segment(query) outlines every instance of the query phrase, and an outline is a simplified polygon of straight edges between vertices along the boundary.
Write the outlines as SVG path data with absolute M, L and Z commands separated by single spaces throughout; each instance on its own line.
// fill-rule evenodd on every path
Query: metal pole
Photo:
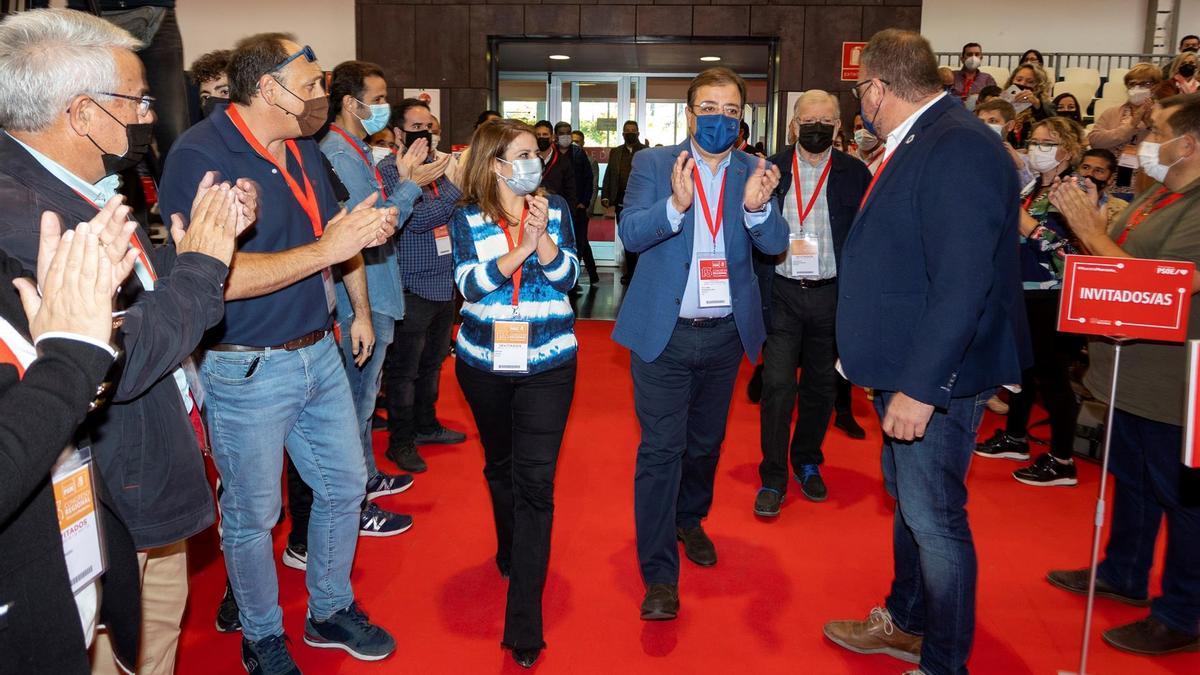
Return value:
M 1101 538 L 1105 515 L 1108 465 L 1112 450 L 1111 442 L 1117 390 L 1122 340 L 1117 337 L 1115 347 L 1112 377 L 1109 395 L 1109 406 L 1105 428 L 1104 454 L 1102 462 L 1100 485 L 1095 514 L 1094 533 L 1082 645 L 1078 675 L 1086 675 L 1087 663 L 1093 614 Z

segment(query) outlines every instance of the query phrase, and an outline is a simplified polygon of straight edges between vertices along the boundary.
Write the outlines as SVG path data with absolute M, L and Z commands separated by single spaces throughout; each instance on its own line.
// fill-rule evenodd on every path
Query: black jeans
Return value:
M 1020 393 L 1010 396 L 1006 433 L 1019 439 L 1026 436 L 1030 416 L 1037 393 L 1041 392 L 1043 403 L 1049 415 L 1051 438 L 1051 452 L 1054 457 L 1064 460 L 1071 460 L 1079 405 L 1069 381 L 1069 365 L 1078 357 L 1082 344 L 1080 336 L 1057 331 L 1057 322 L 1060 291 L 1025 291 L 1025 302 L 1034 355 L 1034 365 L 1023 373 Z
M 805 288 L 797 281 L 776 275 L 772 284 L 771 312 L 772 326 L 763 349 L 763 384 L 760 414 L 762 460 L 759 469 L 762 486 L 786 493 L 788 481 L 788 463 L 789 453 L 793 472 L 798 473 L 803 465 L 823 463 L 822 445 L 834 405 L 837 384 L 835 335 L 837 296 L 837 283 L 815 288 Z M 793 413 L 799 407 L 794 432 L 790 430 Z M 797 383 L 797 368 L 802 372 Z
M 553 509 L 554 476 L 561 443 L 575 388 L 576 362 L 533 375 L 509 375 L 483 371 L 456 359 L 456 376 L 477 424 L 485 455 L 484 475 L 490 489 L 497 540 L 497 564 L 501 571 L 510 575 L 505 620 L 503 644 L 516 649 L 544 648 L 541 601 L 549 562 Z
M 454 300 L 432 301 L 415 294 L 405 292 L 405 318 L 397 323 L 393 342 L 388 348 L 383 371 L 383 379 L 388 415 L 389 447 L 397 448 L 413 440 L 416 434 L 435 431 L 438 427 L 435 409 L 437 399 L 441 367 L 448 354 L 454 316 Z
M 574 210 L 573 218 L 575 241 L 577 251 L 587 270 L 590 280 L 594 283 L 598 278 L 597 268 L 589 238 L 589 227 L 590 219 L 586 208 Z
M 734 320 L 707 327 L 677 325 L 663 353 L 650 363 L 632 353 L 631 360 L 635 407 L 641 430 L 641 442 L 638 448 L 634 490 L 638 559 L 645 584 L 677 584 L 680 567 L 675 528 L 698 526 L 711 507 L 716 468 L 725 432 L 734 383 L 744 351 Z
M 291 525 L 288 538 L 288 544 L 292 546 L 303 546 L 307 548 L 309 523 L 313 500 L 313 493 L 311 488 L 306 484 L 289 457 L 286 457 L 286 466 L 287 510 L 291 518 Z

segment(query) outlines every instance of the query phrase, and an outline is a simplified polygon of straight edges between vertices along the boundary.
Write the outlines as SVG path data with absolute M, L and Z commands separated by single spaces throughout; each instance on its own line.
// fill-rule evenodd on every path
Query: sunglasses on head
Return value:
M 279 71 L 288 65 L 288 64 L 302 56 L 309 62 L 314 62 L 317 60 L 314 50 L 308 45 L 306 45 L 298 51 L 292 54 L 272 69 L 274 71 Z

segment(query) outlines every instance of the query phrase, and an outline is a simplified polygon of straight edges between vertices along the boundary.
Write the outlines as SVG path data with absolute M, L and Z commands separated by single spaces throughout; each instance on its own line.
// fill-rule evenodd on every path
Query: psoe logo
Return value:
M 1156 273 L 1160 275 L 1181 276 L 1185 275 L 1189 272 L 1187 269 L 1182 267 L 1164 266 L 1159 265 L 1156 269 Z

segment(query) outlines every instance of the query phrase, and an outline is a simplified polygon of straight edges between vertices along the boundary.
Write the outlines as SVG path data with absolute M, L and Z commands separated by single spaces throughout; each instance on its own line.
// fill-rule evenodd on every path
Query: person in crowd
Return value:
M 1026 64 L 1019 66 L 1013 71 L 1005 85 L 1005 92 L 1015 86 L 1019 91 L 1010 100 L 1007 92 L 1004 98 L 1012 103 L 1017 113 L 1016 122 L 1007 139 L 1011 146 L 1022 148 L 1029 135 L 1033 123 L 1054 115 L 1055 110 L 1049 98 L 1050 84 L 1046 73 L 1040 66 Z
M 1083 110 L 1080 105 L 1078 99 L 1072 94 L 1066 92 L 1055 97 L 1052 102 L 1056 115 L 1062 117 L 1069 119 L 1077 123 L 1082 124 L 1082 118 Z
M 193 84 L 197 87 L 203 116 L 208 116 L 219 106 L 228 105 L 228 82 L 227 67 L 230 54 L 230 50 L 217 50 L 205 54 L 196 59 L 191 65 L 190 76 Z
M 503 119 L 498 111 L 488 109 L 480 112 L 474 125 L 474 128 L 477 129 L 483 124 L 494 120 Z M 465 166 L 469 155 L 469 146 L 462 150 L 457 161 L 460 165 Z
M 1022 374 L 1020 390 L 1010 395 L 1006 427 L 976 446 L 975 454 L 981 457 L 1027 461 L 1030 457 L 1028 423 L 1038 392 L 1048 414 L 1050 430 L 1050 452 L 1040 455 L 1032 465 L 1014 472 L 1017 481 L 1031 486 L 1075 486 L 1078 474 L 1072 457 L 1078 404 L 1070 384 L 1069 367 L 1078 360 L 1083 343 L 1076 334 L 1059 332 L 1057 326 L 1065 256 L 1080 253 L 1061 214 L 1049 201 L 1050 191 L 1057 181 L 1074 179 L 1071 175 L 1081 161 L 1083 149 L 1082 127 L 1067 118 L 1058 116 L 1035 123 L 1029 140 L 1026 161 L 1038 180 L 1037 187 L 1022 200 L 1020 263 L 1026 313 L 1033 346 L 1033 365 Z
M 1106 213 L 1106 219 L 1111 223 L 1115 222 L 1129 205 L 1128 201 L 1112 195 L 1111 190 L 1117 174 L 1118 161 L 1115 155 L 1106 149 L 1091 148 L 1084 151 L 1077 172 L 1081 176 L 1089 179 L 1095 184 L 1099 194 L 1099 204 Z
M 454 205 L 462 193 L 445 175 L 453 156 L 430 150 L 423 164 L 413 165 L 412 173 L 420 187 L 420 195 L 397 237 L 397 259 L 403 291 L 403 319 L 396 323 L 394 340 L 388 349 L 383 378 L 388 414 L 388 447 L 386 456 L 404 471 L 420 474 L 429 468 L 416 446 L 431 444 L 457 444 L 466 440 L 465 433 L 442 426 L 436 411 L 442 365 L 449 351 L 455 309 L 449 224 Z M 433 117 L 427 104 L 418 98 L 404 99 L 392 112 L 392 124 L 407 156 L 410 151 L 422 155 L 429 147 Z M 378 167 L 387 195 L 401 188 L 401 164 L 386 158 Z
M 995 98 L 999 98 L 1002 94 L 1002 91 L 998 85 L 991 85 L 980 90 L 977 102 L 977 106 Z
M 628 182 L 632 172 L 632 159 L 635 154 L 648 147 L 639 141 L 639 129 L 636 121 L 628 120 L 622 126 L 623 144 L 610 149 L 608 162 L 601 194 L 603 208 L 614 208 L 618 227 L 624 208 L 624 201 Z M 624 257 L 624 268 L 620 281 L 624 286 L 629 284 L 635 272 L 638 254 L 625 246 Z
M 433 125 L 430 130 L 431 134 L 430 141 L 430 145 L 431 153 L 435 155 L 438 153 L 438 147 L 440 146 L 442 129 L 440 121 L 436 116 L 431 115 Z
M 1170 63 L 1168 77 L 1178 88 L 1180 94 L 1196 93 L 1200 89 L 1200 81 L 1197 77 L 1197 65 L 1200 58 L 1195 51 L 1184 51 Z
M 1127 89 L 1127 100 L 1124 104 L 1110 108 L 1099 115 L 1088 137 L 1088 142 L 1091 147 L 1109 150 L 1119 159 L 1113 194 L 1131 198 L 1134 190 L 1134 180 L 1139 168 L 1137 157 L 1137 148 L 1150 132 L 1150 113 L 1154 103 L 1153 91 L 1162 81 L 1162 71 L 1150 63 L 1137 63 L 1124 75 L 1124 84 Z
M 87 421 L 98 472 L 113 486 L 112 506 L 130 532 L 138 552 L 146 607 L 141 657 L 123 661 L 123 666 L 151 673 L 172 672 L 187 592 L 186 539 L 213 523 L 213 505 L 197 437 L 198 406 L 187 372 L 193 367 L 189 357 L 207 330 L 222 319 L 221 286 L 226 277 L 232 240 L 204 241 L 205 227 L 193 235 L 177 239 L 175 246 L 154 248 L 146 231 L 138 229 L 132 243 L 140 253 L 135 276 L 123 285 L 116 304 L 123 313 L 114 341 L 123 352 L 107 412 Z M 133 36 L 115 25 L 85 13 L 68 10 L 33 10 L 9 15 L 0 26 L 0 142 L 0 194 L 6 207 L 0 215 L 0 247 L 29 269 L 35 269 L 39 234 L 30 224 L 49 209 L 68 227 L 87 221 L 116 198 L 119 171 L 137 164 L 150 146 L 155 118 Z M 114 653 L 123 660 L 121 635 L 103 634 L 95 650 L 98 673 L 116 672 Z M 190 213 L 196 196 L 215 187 L 213 177 L 200 174 L 186 187 L 186 200 L 163 214 Z M 248 225 L 256 207 L 254 185 L 240 180 L 230 193 L 243 207 L 241 227 Z M 125 248 L 105 247 L 115 265 L 125 254 Z M 106 231 L 99 236 L 109 241 L 115 234 Z
M 948 66 L 941 66 L 938 70 L 940 80 L 945 91 L 949 93 L 953 90 L 955 78 L 955 71 Z
M 867 166 L 869 171 L 873 174 L 877 171 L 883 159 L 886 149 L 885 144 L 873 133 L 864 127 L 861 114 L 855 114 L 853 122 L 853 131 L 858 158 Z
M 768 517 L 778 516 L 787 491 L 789 466 L 804 496 L 815 503 L 826 500 L 828 491 L 819 469 L 824 460 L 822 446 L 836 398 L 837 380 L 834 326 L 837 302 L 837 280 L 841 249 L 871 175 L 863 163 L 830 147 L 841 125 L 837 100 L 826 92 L 815 88 L 799 96 L 793 114 L 797 122 L 798 142 L 768 160 L 782 172 L 772 207 L 781 214 L 789 227 L 789 249 L 767 269 L 764 287 L 767 334 L 763 349 L 763 380 L 760 418 L 762 460 L 759 467 L 761 486 L 754 500 L 754 513 Z M 790 428 L 798 405 L 794 433 Z
M 1024 52 L 1019 61 L 1019 65 L 1029 64 L 1033 64 L 1044 69 L 1046 64 L 1042 54 L 1038 49 L 1029 49 Z
M 1190 34 L 1182 37 L 1180 41 L 1179 50 L 1180 53 L 1189 52 L 1195 53 L 1200 51 L 1200 36 Z
M 502 643 L 521 667 L 531 668 L 545 647 L 541 603 L 549 563 L 556 465 L 575 388 L 577 345 L 573 330 L 574 316 L 567 297 L 580 272 L 572 241 L 571 207 L 560 195 L 546 195 L 538 187 L 542 166 L 534 130 L 521 121 L 505 120 L 478 128 L 471 142 L 476 151 L 464 174 L 462 203 L 451 218 L 456 283 L 464 298 L 463 321 L 457 340 L 456 376 L 472 412 L 484 450 L 484 472 L 491 498 L 497 538 L 496 564 L 501 575 L 509 579 Z
M 394 639 L 368 620 L 355 600 L 350 578 L 367 478 L 352 396 L 332 330 L 336 296 L 331 268 L 348 261 L 343 276 L 356 316 L 371 316 L 360 250 L 385 243 L 397 227 L 395 208 L 376 209 L 374 194 L 348 212 L 339 210 L 315 140 L 307 138 L 327 123 L 325 78 L 313 50 L 282 33 L 253 35 L 238 42 L 230 59 L 230 107 L 193 127 L 177 142 L 167 160 L 160 197 L 164 212 L 173 213 L 192 201 L 189 188 L 208 172 L 249 178 L 259 185 L 263 206 L 254 234 L 240 242 L 225 289 L 225 321 L 209 334 L 200 374 L 207 396 L 207 413 L 215 461 L 222 480 L 222 548 L 243 625 L 242 661 L 251 675 L 298 674 L 285 640 L 270 533 L 280 513 L 279 482 L 285 450 L 314 494 L 305 569 L 310 593 L 303 640 L 311 646 L 343 649 L 358 659 L 380 660 L 395 651 Z M 369 321 L 363 321 L 359 349 L 368 349 L 375 342 Z
M 962 49 L 960 57 L 961 70 L 955 71 L 951 92 L 966 104 L 972 95 L 977 96 L 984 87 L 994 86 L 996 83 L 992 76 L 979 70 L 983 62 L 983 54 L 981 46 L 977 43 L 972 42 L 966 44 Z
M 844 129 L 839 128 L 834 136 L 832 145 L 833 149 L 843 153 L 846 153 L 849 147 L 847 138 Z
M 750 127 L 744 119 L 739 126 L 739 133 L 737 142 L 735 144 L 735 149 L 752 154 L 754 153 L 753 147 L 750 141 Z
M 575 182 L 574 190 L 575 198 L 572 211 L 576 248 L 587 271 L 590 284 L 595 285 L 599 280 L 596 264 L 587 233 L 589 223 L 588 208 L 592 200 L 595 177 L 592 171 L 592 162 L 581 147 L 573 144 L 574 136 L 570 122 L 558 122 L 554 129 L 558 150 L 570 159 Z
M 1034 177 L 1027 164 L 1025 155 L 1016 151 L 1007 140 L 1015 124 L 1016 113 L 1011 103 L 1001 98 L 996 98 L 977 105 L 974 111 L 975 116 L 983 122 L 997 134 L 1013 162 L 1019 176 L 1019 184 L 1023 186 L 1028 184 Z
M 857 653 L 882 653 L 914 663 L 927 675 L 964 674 L 974 635 L 977 563 L 967 516 L 965 479 L 983 406 L 998 386 L 1018 382 L 1028 353 L 1028 336 L 1021 332 L 1017 252 L 1018 186 L 1011 162 L 994 136 L 952 97 L 941 93 L 935 56 L 927 40 L 915 32 L 889 28 L 873 35 L 862 55 L 861 72 L 854 89 L 867 127 L 886 140 L 888 152 L 843 247 L 844 265 L 839 269 L 838 344 L 842 367 L 852 383 L 872 387 L 884 439 L 882 461 L 885 487 L 896 501 L 893 532 L 894 580 L 884 606 L 873 609 L 866 620 L 827 622 L 823 633 L 834 643 Z M 971 218 L 964 218 L 960 195 L 973 194 Z
M 538 140 L 538 154 L 543 163 L 542 186 L 548 193 L 560 195 L 570 204 L 576 204 L 576 185 L 573 162 L 564 153 L 555 142 L 553 127 L 550 122 L 543 120 L 534 125 Z
M 638 558 L 646 591 L 640 614 L 644 620 L 674 619 L 678 611 L 679 558 L 676 540 L 682 540 L 689 560 L 707 567 L 717 563 L 716 549 L 701 525 L 711 506 L 716 466 L 724 436 L 735 377 L 744 353 L 754 363 L 765 338 L 761 298 L 751 259 L 752 249 L 776 256 L 787 248 L 787 225 L 769 200 L 780 179 L 779 168 L 734 149 L 746 94 L 745 81 L 729 68 L 705 69 L 690 82 L 687 98 L 688 139 L 680 145 L 638 153 L 625 197 L 626 208 L 618 227 L 625 247 L 644 256 L 644 271 L 634 277 L 620 309 L 612 339 L 630 349 L 635 407 L 641 429 L 634 484 Z
M 369 135 L 366 139 L 367 144 L 371 146 L 373 163 L 378 164 L 391 155 L 395 153 L 398 148 L 394 131 L 390 126 L 386 126 L 374 134 Z
M 1200 572 L 1194 562 L 1200 559 L 1200 506 L 1182 501 L 1181 484 L 1185 468 L 1180 460 L 1187 395 L 1187 347 L 1183 344 L 1136 341 L 1123 346 L 1112 426 L 1110 468 L 1115 480 L 1110 535 L 1096 578 L 1097 596 L 1141 607 L 1151 606 L 1148 617 L 1103 632 L 1103 641 L 1118 649 L 1146 656 L 1200 649 Z M 1062 213 L 1083 248 L 1092 255 L 1200 262 L 1200 93 L 1160 100 L 1151 113 L 1151 132 L 1139 150 L 1142 170 L 1159 183 L 1139 196 L 1111 227 L 1095 203 L 1096 192 L 1065 181 L 1051 193 L 1050 200 Z M 1089 341 L 1090 366 L 1083 384 L 1107 404 L 1114 371 L 1114 345 L 1100 338 Z M 1088 594 L 1090 568 L 1050 571 L 1048 581 L 1055 586 L 1079 594 Z M 1168 526 L 1160 597 L 1149 600 L 1149 578 L 1163 516 Z M 1200 338 L 1200 305 L 1193 300 L 1188 319 L 1187 338 Z M 1195 278 L 1189 291 L 1200 291 L 1200 278 Z
M 402 178 L 392 190 L 385 190 L 371 151 L 362 138 L 387 128 L 392 113 L 387 101 L 387 84 L 382 69 L 376 64 L 350 60 L 333 68 L 330 84 L 330 114 L 333 120 L 319 146 L 350 195 L 345 204 L 352 207 L 375 194 L 377 207 L 394 207 L 398 212 L 397 224 L 402 225 L 413 212 L 413 205 L 421 195 L 422 181 L 431 182 L 437 175 L 424 162 L 430 146 L 425 138 L 406 148 L 405 154 L 386 153 Z M 354 313 L 344 278 L 336 284 L 337 302 L 336 315 L 341 338 L 340 345 L 355 406 L 367 474 L 366 492 L 368 500 L 402 492 L 411 486 L 413 477 L 392 475 L 378 470 L 373 449 L 371 422 L 374 415 L 385 356 L 393 340 L 396 324 L 405 317 L 404 294 L 394 236 L 381 246 L 364 249 L 363 254 L 371 316 L 362 318 Z M 362 511 L 360 533 L 370 536 L 388 536 L 406 531 L 412 524 L 412 517 L 387 511 L 370 502 Z M 374 349 L 362 349 L 359 334 L 365 323 L 371 324 L 375 339 Z
M 600 193 L 599 187 L 600 174 L 598 162 L 593 155 L 584 152 L 585 156 L 588 160 L 592 174 L 592 182 L 591 189 L 592 199 L 584 205 L 587 207 L 589 219 L 594 204 Z M 582 131 L 573 129 L 572 134 L 573 143 L 582 150 L 586 145 L 586 138 Z M 582 239 L 577 236 L 577 243 Z M 590 249 L 590 241 L 588 245 Z

